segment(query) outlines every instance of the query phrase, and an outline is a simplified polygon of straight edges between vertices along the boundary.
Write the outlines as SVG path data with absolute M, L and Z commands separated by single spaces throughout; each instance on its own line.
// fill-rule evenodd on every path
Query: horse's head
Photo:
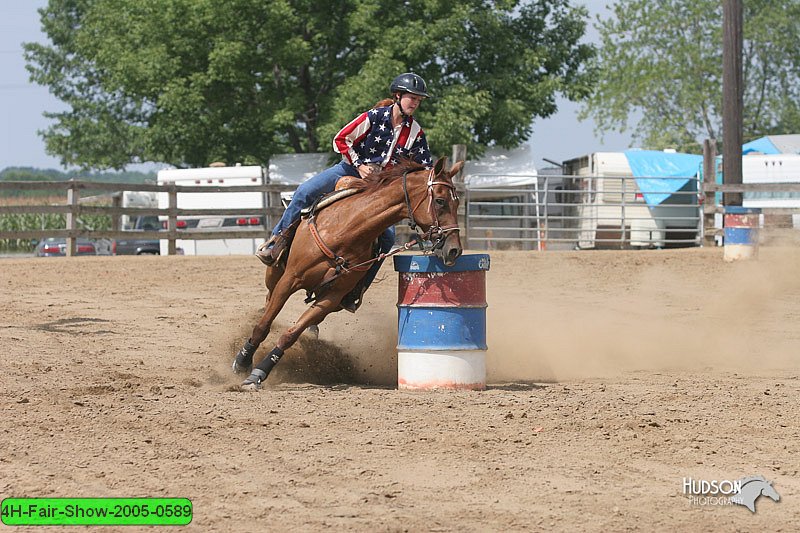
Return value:
M 463 251 L 460 240 L 458 222 L 458 198 L 452 178 L 463 167 L 463 162 L 459 162 L 447 169 L 447 157 L 438 159 L 433 169 L 429 171 L 423 171 L 426 176 L 427 202 L 423 199 L 411 212 L 413 221 L 419 224 L 425 232 L 423 237 L 433 242 L 433 248 L 436 255 L 448 266 L 452 266 Z M 427 204 L 427 209 L 422 209 L 422 204 Z
M 771 482 L 766 482 L 761 488 L 761 494 L 770 498 L 777 502 L 780 500 L 780 496 L 774 488 Z

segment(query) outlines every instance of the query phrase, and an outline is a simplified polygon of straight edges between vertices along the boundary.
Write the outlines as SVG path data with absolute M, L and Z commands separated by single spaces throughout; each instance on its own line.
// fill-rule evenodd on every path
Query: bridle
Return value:
M 433 167 L 429 172 L 426 186 L 427 190 L 428 208 L 428 212 L 432 219 L 432 223 L 426 232 L 420 233 L 417 222 L 414 217 L 414 213 L 421 205 L 426 198 L 422 198 L 416 207 L 412 208 L 407 185 L 407 177 L 410 171 L 406 170 L 403 174 L 403 187 L 408 214 L 409 226 L 417 235 L 420 249 L 423 249 L 423 242 L 428 241 L 433 242 L 431 250 L 436 250 L 442 248 L 449 232 L 459 232 L 458 223 L 446 226 L 440 225 L 434 204 L 433 189 L 434 185 L 441 185 L 448 188 L 453 201 L 457 201 L 456 186 L 445 181 L 435 181 L 434 176 L 434 171 Z

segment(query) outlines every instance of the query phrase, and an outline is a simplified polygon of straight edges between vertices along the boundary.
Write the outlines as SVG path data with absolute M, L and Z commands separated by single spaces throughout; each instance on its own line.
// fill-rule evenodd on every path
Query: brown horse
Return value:
M 373 243 L 385 229 L 407 217 L 413 227 L 419 226 L 424 232 L 419 238 L 432 242 L 436 254 L 448 265 L 453 265 L 462 252 L 457 218 L 458 200 L 452 178 L 460 169 L 463 163 L 459 162 L 447 170 L 447 158 L 440 158 L 431 170 L 408 160 L 365 180 L 353 180 L 360 192 L 333 203 L 300 223 L 284 267 L 275 265 L 267 269 L 265 283 L 269 291 L 263 316 L 244 345 L 237 354 L 233 363 L 233 372 L 249 375 L 242 384 L 243 388 L 257 390 L 286 350 L 294 344 L 303 331 L 322 322 L 328 314 L 339 310 L 343 297 L 351 291 L 366 273 L 365 264 L 372 259 Z M 252 365 L 254 352 L 266 338 L 273 322 L 291 295 L 302 288 L 316 293 L 315 301 L 300 317 L 295 324 L 281 335 L 272 351 L 253 369 Z

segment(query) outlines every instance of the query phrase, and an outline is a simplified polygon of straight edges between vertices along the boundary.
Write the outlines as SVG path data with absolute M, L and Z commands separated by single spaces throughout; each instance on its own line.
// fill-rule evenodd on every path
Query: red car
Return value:
M 34 251 L 34 255 L 38 257 L 53 257 L 66 255 L 66 238 L 46 238 L 38 243 Z M 87 239 L 82 238 L 78 238 L 76 245 L 76 255 L 98 255 L 97 247 L 95 243 Z

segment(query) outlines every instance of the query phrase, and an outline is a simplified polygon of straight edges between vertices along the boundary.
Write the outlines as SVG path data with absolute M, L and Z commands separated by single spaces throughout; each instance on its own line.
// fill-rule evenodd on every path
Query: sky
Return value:
M 58 158 L 46 154 L 44 142 L 38 132 L 47 128 L 52 122 L 42 115 L 46 112 L 58 112 L 66 110 L 66 106 L 48 92 L 47 88 L 31 83 L 22 53 L 22 42 L 47 42 L 40 25 L 38 9 L 47 5 L 47 0 L 0 0 L 0 122 L 0 169 L 13 166 L 41 168 L 63 169 Z M 561 161 L 600 151 L 620 151 L 631 147 L 631 136 L 627 133 L 607 132 L 601 136 L 595 132 L 595 125 L 591 120 L 579 121 L 577 117 L 580 106 L 564 99 L 558 99 L 559 111 L 550 118 L 537 120 L 534 124 L 534 132 L 530 140 L 537 168 L 549 166 L 542 158 Z M 583 4 L 589 9 L 590 19 L 586 40 L 597 43 L 598 37 L 592 23 L 597 15 L 604 17 L 610 15 L 605 6 L 613 0 L 576 0 L 574 4 Z M 131 171 L 143 168 L 131 165 Z

